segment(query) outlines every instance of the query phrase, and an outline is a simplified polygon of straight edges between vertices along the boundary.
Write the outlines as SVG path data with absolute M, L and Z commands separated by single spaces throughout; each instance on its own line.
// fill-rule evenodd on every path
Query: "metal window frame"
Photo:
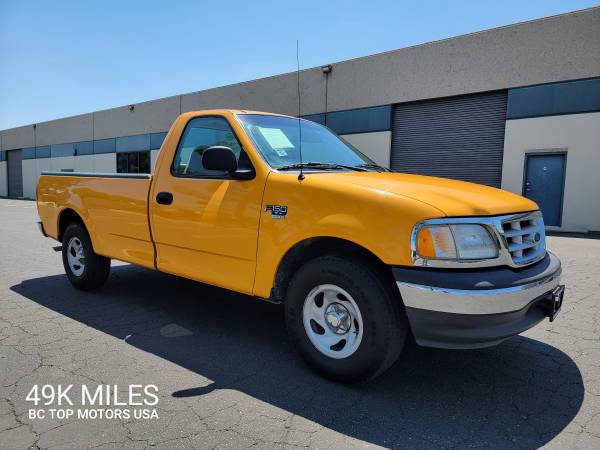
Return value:
M 175 170 L 175 161 L 179 152 L 182 141 L 190 124 L 193 120 L 205 118 L 217 118 L 222 119 L 227 123 L 240 147 L 241 152 L 245 152 L 245 150 L 231 123 L 225 115 L 212 114 L 210 115 L 200 115 L 190 118 L 186 123 L 182 133 L 180 135 L 177 144 L 170 166 L 170 175 L 176 178 L 195 179 L 224 180 L 230 180 L 243 181 L 229 175 L 222 176 L 220 175 L 211 176 L 205 175 L 196 175 L 178 174 Z M 251 160 L 250 163 L 252 165 Z

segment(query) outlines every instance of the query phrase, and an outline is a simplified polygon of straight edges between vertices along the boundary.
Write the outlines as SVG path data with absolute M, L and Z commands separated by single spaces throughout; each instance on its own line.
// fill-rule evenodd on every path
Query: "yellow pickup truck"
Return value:
M 528 199 L 498 189 L 459 181 L 391 172 L 379 166 L 322 125 L 294 117 L 242 110 L 213 110 L 184 113 L 175 120 L 159 152 L 153 174 L 42 173 L 36 190 L 41 233 L 61 242 L 64 267 L 69 280 L 77 289 L 99 289 L 108 278 L 112 258 L 283 304 L 289 337 L 308 364 L 325 376 L 344 382 L 366 381 L 385 371 L 398 357 L 410 332 L 419 345 L 457 349 L 492 346 L 537 324 L 547 317 L 553 320 L 561 306 L 565 286 L 560 285 L 561 265 L 557 257 L 546 250 L 543 218 L 537 205 Z

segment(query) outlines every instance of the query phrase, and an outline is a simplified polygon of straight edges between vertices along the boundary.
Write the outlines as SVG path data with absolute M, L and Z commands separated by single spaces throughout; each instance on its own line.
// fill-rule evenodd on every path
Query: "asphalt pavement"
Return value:
M 546 322 L 493 348 L 465 351 L 425 349 L 410 345 L 394 367 L 374 382 L 361 386 L 343 386 L 323 379 L 311 372 L 290 346 L 285 332 L 282 308 L 238 294 L 121 263 L 113 266 L 109 281 L 101 292 L 86 293 L 75 290 L 64 275 L 60 254 L 51 249 L 58 244 L 41 236 L 35 226 L 37 215 L 34 202 L 1 199 L 0 208 L 0 449 L 37 448 L 280 448 L 284 447 L 339 448 L 355 447 L 428 448 L 600 448 L 600 240 L 571 237 L 549 237 L 547 246 L 562 258 L 566 293 L 563 309 L 554 323 Z M 156 386 L 159 403 L 152 408 L 159 418 L 31 418 L 32 402 L 25 399 L 35 385 L 71 385 L 75 406 L 81 403 L 81 386 L 115 385 L 118 393 L 126 396 L 130 385 Z

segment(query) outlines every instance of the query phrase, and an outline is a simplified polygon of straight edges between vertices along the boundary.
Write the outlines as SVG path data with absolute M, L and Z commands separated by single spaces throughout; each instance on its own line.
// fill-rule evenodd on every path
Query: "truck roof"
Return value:
M 220 114 L 218 115 L 227 114 L 253 114 L 270 115 L 286 117 L 292 118 L 296 119 L 297 117 L 292 116 L 284 114 L 246 109 L 227 109 L 214 109 L 198 110 L 186 112 L 181 114 L 183 116 L 191 116 L 199 114 Z

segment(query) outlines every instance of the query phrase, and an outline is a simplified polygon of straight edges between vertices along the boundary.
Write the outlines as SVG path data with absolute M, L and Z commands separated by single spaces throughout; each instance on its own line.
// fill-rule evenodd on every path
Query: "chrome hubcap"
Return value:
M 325 314 L 325 320 L 330 329 L 337 334 L 343 334 L 347 333 L 350 329 L 352 320 L 351 316 L 349 312 L 344 306 L 339 303 L 331 303 L 327 308 Z
M 85 267 L 85 258 L 82 244 L 79 238 L 73 237 L 68 241 L 67 252 L 67 258 L 69 267 L 72 273 L 77 276 L 81 276 L 84 271 Z
M 303 322 L 305 330 L 311 342 L 322 354 L 335 359 L 343 359 L 353 354 L 359 348 L 363 335 L 363 323 L 359 308 L 351 296 L 345 290 L 335 285 L 327 284 L 315 287 L 306 297 L 303 308 Z

